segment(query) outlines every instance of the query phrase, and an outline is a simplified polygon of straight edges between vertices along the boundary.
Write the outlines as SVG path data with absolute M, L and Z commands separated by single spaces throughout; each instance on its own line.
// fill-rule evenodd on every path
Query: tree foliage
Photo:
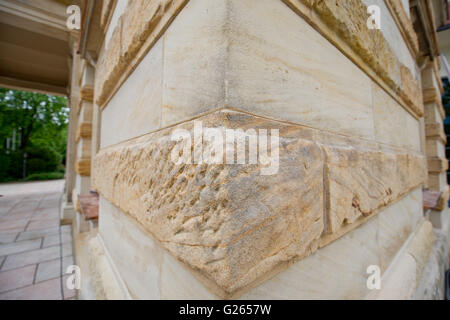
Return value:
M 0 172 L 0 180 L 7 180 L 24 178 L 23 174 L 57 171 L 59 166 L 63 164 L 65 160 L 66 140 L 69 108 L 68 110 L 66 98 L 44 94 L 0 88 L 0 161 L 1 165 Z M 13 135 L 16 142 L 13 147 Z

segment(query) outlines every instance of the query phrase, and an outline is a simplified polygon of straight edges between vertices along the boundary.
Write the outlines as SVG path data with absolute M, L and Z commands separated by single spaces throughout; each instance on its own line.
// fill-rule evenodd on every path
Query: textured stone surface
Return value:
M 414 51 L 409 43 L 397 18 L 396 14 L 394 14 L 385 0 L 361 0 L 368 7 L 372 5 L 377 5 L 380 9 L 380 17 L 381 29 L 379 30 L 388 44 L 391 48 L 399 62 L 408 68 L 414 77 L 418 78 L 419 69 L 416 66 L 416 61 Z
M 379 145 L 326 134 L 304 127 L 285 124 L 231 111 L 221 111 L 200 118 L 204 127 L 280 129 L 280 166 L 277 174 L 266 176 L 260 175 L 260 165 L 176 165 L 169 159 L 175 144 L 170 138 L 173 127 L 101 150 L 94 160 L 94 185 L 101 195 L 137 220 L 167 249 L 176 257 L 214 282 L 227 296 L 247 286 L 280 264 L 304 257 L 316 250 L 326 223 L 326 232 L 334 232 L 364 216 L 370 215 L 422 183 L 424 178 L 423 158 L 417 155 L 381 150 Z M 193 121 L 174 127 L 192 130 Z M 324 199 L 328 210 L 324 211 Z
M 406 154 L 395 154 L 376 151 L 361 152 L 350 147 L 346 148 L 340 148 L 326 147 L 327 157 L 327 179 L 329 183 L 328 190 L 329 194 L 328 201 L 329 233 L 335 232 L 344 225 L 353 223 L 362 216 L 372 215 L 377 209 L 385 206 L 394 200 L 407 193 L 413 188 L 419 185 L 423 182 L 425 168 L 423 158 Z
M 170 141 L 170 129 L 160 134 L 152 135 L 150 141 L 146 139 L 134 141 L 132 145 L 102 150 L 96 158 L 94 183 L 99 193 L 143 224 L 174 255 L 194 268 L 202 271 L 228 293 L 254 280 L 280 262 L 307 255 L 316 249 L 323 226 L 323 167 L 322 152 L 319 146 L 307 140 L 288 138 L 280 140 L 280 167 L 278 175 L 262 176 L 258 165 L 174 165 L 170 160 L 170 153 L 176 143 Z M 226 119 L 227 114 L 219 114 L 203 120 L 204 124 L 221 122 Z M 284 197 L 287 193 L 297 195 L 288 201 Z M 251 127 L 254 123 L 241 121 L 242 125 Z M 134 164 L 139 164 L 140 169 L 134 168 Z

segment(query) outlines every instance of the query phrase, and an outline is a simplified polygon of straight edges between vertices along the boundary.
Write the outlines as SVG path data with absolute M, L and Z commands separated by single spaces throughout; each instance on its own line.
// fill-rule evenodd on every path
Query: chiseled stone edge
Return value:
M 345 148 L 329 146 L 325 147 L 326 159 L 326 175 L 325 179 L 327 186 L 327 224 L 323 234 L 339 234 L 347 225 L 351 225 L 359 220 L 372 215 L 382 208 L 403 196 L 424 182 L 425 162 L 423 157 L 404 153 L 392 153 L 379 150 L 367 150 L 363 152 L 351 146 Z
M 419 45 L 418 38 L 411 21 L 408 17 L 406 12 L 400 0 L 386 0 L 385 3 L 387 7 L 390 11 L 404 38 L 407 42 L 408 46 L 412 51 L 413 57 L 417 57 L 419 50 Z
M 354 219 L 345 221 L 331 229 L 327 228 L 331 221 L 330 211 L 330 198 L 341 197 L 342 193 L 330 193 L 329 183 L 339 177 L 339 160 L 333 164 L 335 173 L 330 181 L 330 167 L 319 157 L 312 163 L 304 165 L 310 167 L 318 164 L 323 167 L 324 180 L 321 173 L 316 173 L 324 184 L 321 190 L 325 199 L 319 221 L 322 226 L 312 233 L 308 227 L 301 232 L 284 230 L 283 234 L 299 242 L 292 248 L 280 248 L 282 254 L 277 254 L 269 259 L 251 259 L 251 266 L 243 273 L 239 273 L 243 257 L 261 246 L 262 239 L 269 238 L 276 242 L 272 229 L 250 229 L 246 232 L 244 223 L 235 223 L 236 228 L 244 228 L 243 232 L 237 229 L 236 233 L 244 236 L 230 242 L 223 242 L 223 238 L 214 238 L 214 233 L 203 239 L 195 235 L 206 222 L 202 219 L 196 227 L 181 230 L 186 234 L 180 238 L 179 231 L 172 233 L 164 230 L 178 214 L 188 221 L 193 218 L 179 212 L 191 202 L 192 192 L 183 195 L 180 202 L 182 209 L 178 208 L 164 207 L 165 202 L 179 194 L 178 179 L 174 181 L 172 175 L 165 175 L 156 179 L 145 179 L 146 169 L 161 173 L 170 163 L 170 159 L 159 161 L 148 168 L 141 168 L 138 163 L 155 154 L 164 153 L 163 157 L 170 155 L 170 150 L 158 150 L 158 143 L 171 141 L 167 137 L 173 131 L 174 127 L 148 134 L 101 150 L 94 159 L 92 184 L 103 197 L 142 224 L 171 254 L 210 281 L 221 291 L 215 292 L 223 297 L 232 297 L 244 291 L 280 271 L 291 263 L 305 257 L 354 228 L 381 209 L 392 203 L 422 183 L 425 178 L 424 157 L 418 154 L 409 154 L 398 148 L 388 150 L 374 142 L 345 137 L 300 126 L 267 119 L 233 111 L 223 110 L 198 118 L 203 121 L 218 126 L 234 127 L 279 128 L 281 143 L 291 143 L 285 141 L 309 141 L 326 154 L 332 148 L 347 164 L 347 157 L 356 157 L 363 160 L 366 155 L 372 157 L 371 167 L 378 165 L 381 169 L 374 174 L 385 172 L 384 181 L 393 185 L 384 185 L 378 182 L 379 177 L 367 175 L 365 181 L 356 176 L 355 181 L 363 188 L 383 188 L 388 191 L 380 197 L 368 212 L 363 212 Z M 235 184 L 236 193 L 225 193 L 225 206 L 231 204 L 242 205 L 238 199 L 251 185 L 255 186 L 256 177 L 251 178 L 248 186 L 240 184 L 239 175 L 241 169 L 237 169 L 236 174 L 224 180 L 223 184 Z M 215 175 L 215 167 L 206 168 L 204 172 L 196 171 L 188 171 L 184 168 L 169 168 L 169 172 L 187 171 L 192 182 L 200 176 Z M 394 158 L 394 171 L 383 170 L 385 157 Z M 294 184 L 294 189 L 286 193 L 290 196 L 303 188 Z M 270 197 L 274 191 L 269 189 L 268 194 L 261 191 L 260 197 Z M 355 207 L 352 201 L 349 206 L 339 207 L 349 211 Z M 225 265 L 214 266 L 222 259 L 229 259 Z M 224 170 L 220 169 L 217 175 L 223 179 Z M 195 212 L 202 208 L 192 208 L 186 212 Z M 316 203 L 322 203 L 321 196 L 317 195 Z M 307 236 L 305 242 L 295 237 Z M 250 244 L 245 242 L 241 243 L 241 239 L 250 239 Z M 175 127 L 185 128 L 187 122 Z M 395 169 L 404 164 L 402 171 Z M 359 193 L 354 189 L 351 197 Z M 344 173 L 352 168 L 342 168 Z M 282 154 L 279 167 L 283 166 Z M 221 193 L 212 191 L 211 196 Z M 288 154 L 290 158 L 295 158 L 294 154 Z M 252 172 L 248 167 L 244 172 Z M 326 244 L 321 237 L 327 238 Z M 163 206 L 163 212 L 157 211 Z M 294 143 L 291 147 L 296 151 Z M 390 179 L 392 173 L 397 174 Z M 150 202 L 150 210 L 146 208 Z M 348 216 L 355 215 L 351 211 Z M 196 242 L 199 238 L 204 242 Z M 399 177 L 399 181 L 392 181 Z M 219 208 L 222 202 L 218 201 Z M 159 199 L 165 199 L 162 203 Z
M 360 0 L 348 0 L 344 1 L 328 0 L 282 0 L 291 8 L 305 18 L 314 28 L 322 33 L 325 37 L 372 77 L 378 83 L 397 99 L 404 108 L 418 118 L 423 117 L 423 103 L 419 83 L 414 78 L 409 69 L 400 62 L 380 31 L 376 30 L 369 30 L 366 25 L 368 15 L 366 5 Z
M 179 12 L 189 0 L 150 0 L 148 1 L 129 1 L 126 9 L 124 13 L 120 18 L 116 27 L 112 34 L 108 47 L 103 49 L 96 67 L 95 92 L 95 101 L 100 107 L 104 107 L 105 104 L 115 91 L 134 69 L 135 65 L 140 61 L 156 42 L 164 31 Z
M 260 175 L 260 165 L 174 165 L 169 157 L 176 143 L 169 140 L 173 128 L 165 129 L 100 151 L 95 158 L 93 184 L 102 196 L 138 221 L 173 255 L 193 269 L 200 272 L 222 290 L 219 295 L 229 296 L 253 282 L 280 264 L 309 255 L 316 250 L 323 227 L 323 177 L 323 155 L 319 144 L 292 134 L 291 130 L 301 131 L 300 127 L 296 128 L 233 112 L 219 112 L 200 118 L 206 127 L 220 127 L 227 123 L 226 128 L 255 128 L 277 127 L 285 134 L 280 134 L 280 173 L 269 176 Z M 192 130 L 193 121 L 176 126 Z M 297 192 L 298 197 L 284 198 Z

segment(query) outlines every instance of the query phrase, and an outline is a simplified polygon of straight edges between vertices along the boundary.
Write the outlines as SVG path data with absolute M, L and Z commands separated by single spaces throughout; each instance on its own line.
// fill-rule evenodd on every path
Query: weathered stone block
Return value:
M 310 254 L 317 249 L 321 236 L 330 232 L 338 232 L 343 224 L 350 224 L 363 216 L 369 216 L 422 183 L 424 178 L 423 157 L 394 150 L 388 150 L 368 141 L 358 141 L 300 126 L 265 119 L 233 111 L 222 110 L 199 118 L 205 128 L 216 128 L 222 132 L 226 129 L 279 129 L 279 171 L 272 175 L 261 175 L 262 164 L 175 164 L 171 159 L 172 155 L 181 153 L 171 135 L 174 129 L 186 129 L 194 136 L 194 120 L 102 149 L 94 159 L 93 185 L 103 197 L 141 223 L 147 231 L 177 258 L 202 275 L 223 296 L 229 297 L 269 275 L 280 267 Z M 188 150 L 194 151 L 194 157 L 199 154 L 195 143 L 189 145 Z M 203 145 L 206 151 L 212 146 L 205 141 Z M 269 154 L 275 149 L 269 148 Z
M 326 160 L 328 188 L 327 206 L 328 212 L 328 232 L 333 233 L 337 231 L 344 225 L 354 223 L 358 218 L 368 216 L 375 213 L 377 209 L 383 207 L 407 193 L 422 183 L 424 174 L 424 165 L 423 158 L 412 155 L 400 153 L 389 153 L 377 151 L 368 151 L 362 152 L 351 147 L 343 148 L 325 147 L 327 156 Z
M 176 143 L 170 140 L 171 129 L 166 129 L 161 132 L 145 136 L 132 142 L 101 150 L 95 160 L 94 183 L 100 194 L 143 224 L 172 254 L 203 274 L 228 294 L 249 284 L 279 264 L 308 255 L 317 248 L 318 240 L 323 229 L 323 154 L 319 145 L 304 139 L 295 139 L 290 135 L 280 137 L 280 168 L 277 174 L 268 176 L 260 175 L 260 165 L 209 165 L 205 164 L 175 165 L 169 158 Z M 265 125 L 266 121 L 244 117 L 239 121 L 239 114 L 219 113 L 202 119 L 204 125 L 221 125 L 227 123 L 227 117 L 238 120 L 233 125 L 242 125 L 243 129 Z M 283 134 L 295 129 L 288 126 L 280 126 Z M 192 131 L 192 122 L 181 126 Z

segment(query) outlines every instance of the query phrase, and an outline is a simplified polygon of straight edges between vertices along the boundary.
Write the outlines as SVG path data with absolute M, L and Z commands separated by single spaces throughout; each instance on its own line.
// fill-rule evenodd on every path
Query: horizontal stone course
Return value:
M 176 257 L 198 271 L 221 290 L 224 296 L 230 296 L 253 283 L 280 265 L 305 257 L 317 249 L 323 235 L 340 232 L 360 219 L 370 216 L 424 182 L 425 166 L 423 156 L 398 149 L 388 148 L 367 140 L 360 140 L 257 117 L 235 111 L 223 110 L 199 118 L 204 127 L 224 129 L 278 129 L 280 138 L 279 147 L 279 171 L 273 175 L 260 175 L 261 164 L 228 165 L 224 164 L 174 164 L 170 159 L 176 143 L 170 139 L 173 130 L 182 128 L 192 132 L 194 120 L 100 150 L 94 161 L 93 184 L 102 196 L 135 219 Z

